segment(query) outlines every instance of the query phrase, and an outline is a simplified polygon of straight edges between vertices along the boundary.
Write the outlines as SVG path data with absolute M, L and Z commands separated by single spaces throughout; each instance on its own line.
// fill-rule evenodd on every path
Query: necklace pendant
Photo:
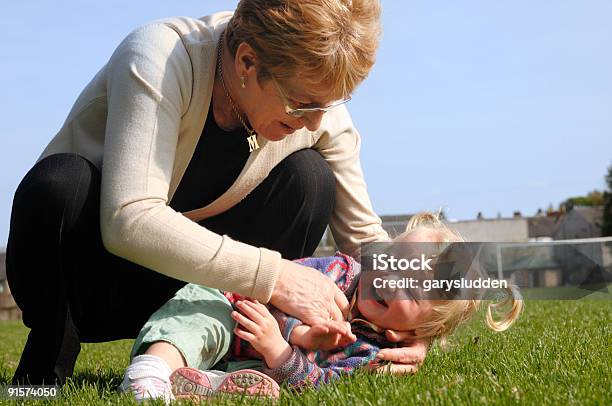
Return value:
M 247 139 L 249 146 L 249 152 L 251 152 L 260 148 L 257 141 L 257 135 L 254 131 L 250 131 L 248 136 Z

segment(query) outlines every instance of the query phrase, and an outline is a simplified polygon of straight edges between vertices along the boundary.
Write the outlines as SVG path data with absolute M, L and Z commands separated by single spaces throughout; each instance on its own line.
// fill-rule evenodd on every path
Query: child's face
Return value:
M 415 330 L 422 322 L 428 318 L 431 313 L 432 305 L 430 301 L 424 300 L 406 299 L 385 301 L 385 300 L 361 299 L 361 285 L 358 290 L 357 307 L 363 318 L 373 323 L 377 326 L 384 329 L 404 332 Z
M 357 307 L 362 316 L 367 320 L 384 329 L 399 331 L 410 331 L 414 330 L 426 320 L 431 314 L 433 302 L 428 300 L 405 299 L 397 300 L 386 300 L 364 299 L 361 296 L 361 283 L 357 293 Z M 442 237 L 438 231 L 429 229 L 418 229 L 402 236 L 401 242 L 443 242 Z

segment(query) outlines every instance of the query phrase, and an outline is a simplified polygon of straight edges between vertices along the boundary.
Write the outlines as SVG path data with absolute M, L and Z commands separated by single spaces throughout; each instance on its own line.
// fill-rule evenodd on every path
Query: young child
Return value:
M 475 312 L 479 304 L 479 300 L 380 300 L 363 298 L 360 282 L 360 264 L 350 257 L 339 253 L 332 257 L 303 259 L 296 262 L 317 269 L 329 276 L 346 295 L 351 304 L 347 325 L 331 321 L 320 325 L 308 326 L 271 307 L 228 293 L 225 298 L 217 291 L 195 285 L 188 285 L 151 317 L 134 344 L 131 363 L 126 373 L 121 389 L 133 391 L 137 398 L 162 397 L 168 401 L 175 397 L 210 397 L 217 392 L 250 394 L 277 397 L 279 392 L 277 382 L 297 387 L 311 384 L 317 387 L 361 367 L 379 366 L 376 355 L 381 348 L 396 347 L 395 343 L 388 341 L 387 336 L 396 332 L 412 332 L 414 338 L 444 339 Z M 393 241 L 446 243 L 463 241 L 459 235 L 448 228 L 435 215 L 424 213 L 412 217 L 405 232 Z M 230 361 L 258 358 L 264 360 L 263 373 L 248 369 L 227 374 L 210 370 L 226 352 Z M 504 304 L 489 305 L 486 322 L 492 330 L 503 331 L 513 323 L 522 309 L 522 302 L 513 288 L 508 298 L 513 306 L 500 322 L 494 320 L 490 309 Z M 235 335 L 231 351 L 228 346 L 232 339 L 229 330 Z M 230 302 L 238 310 L 233 312 Z

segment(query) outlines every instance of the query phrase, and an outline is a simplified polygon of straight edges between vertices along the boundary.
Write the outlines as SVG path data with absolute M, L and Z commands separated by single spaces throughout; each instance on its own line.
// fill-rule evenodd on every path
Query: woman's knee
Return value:
M 99 173 L 93 164 L 80 155 L 72 153 L 61 153 L 48 156 L 37 162 L 24 177 L 17 189 L 15 195 L 15 200 L 24 203 L 34 200 L 43 202 L 48 207 L 63 206 L 68 197 L 72 196 L 80 189 L 99 180 Z
M 11 218 L 11 236 L 15 238 L 19 233 L 28 235 L 35 230 L 43 240 L 45 234 L 51 233 L 61 238 L 59 231 L 64 235 L 70 233 L 77 223 L 85 217 L 94 222 L 99 216 L 100 182 L 100 175 L 98 170 L 91 162 L 76 154 L 61 153 L 49 156 L 36 163 L 23 179 L 15 193 Z M 62 230 L 55 230 L 58 226 Z
M 307 211 L 328 212 L 331 214 L 335 199 L 335 192 L 336 188 L 335 177 L 329 165 L 319 153 L 312 149 L 304 149 L 291 154 L 277 165 L 273 172 L 279 172 L 276 174 L 288 179 L 286 186 L 286 193 L 300 202 L 301 207 L 308 209 Z
M 279 251 L 286 258 L 299 258 L 311 254 L 320 240 L 331 217 L 335 202 L 335 176 L 327 163 L 317 151 L 310 149 L 305 149 L 296 152 L 283 159 L 269 174 L 265 180 L 237 206 L 227 212 L 199 223 L 215 232 L 226 234 L 242 242 Z

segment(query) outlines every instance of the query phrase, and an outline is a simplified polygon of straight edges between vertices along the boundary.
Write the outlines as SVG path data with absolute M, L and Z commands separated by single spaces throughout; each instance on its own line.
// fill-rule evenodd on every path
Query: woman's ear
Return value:
M 245 42 L 242 42 L 238 47 L 236 53 L 235 62 L 235 66 L 238 76 L 244 76 L 249 77 L 251 74 L 256 73 L 256 68 L 257 56 L 255 52 L 251 46 Z

